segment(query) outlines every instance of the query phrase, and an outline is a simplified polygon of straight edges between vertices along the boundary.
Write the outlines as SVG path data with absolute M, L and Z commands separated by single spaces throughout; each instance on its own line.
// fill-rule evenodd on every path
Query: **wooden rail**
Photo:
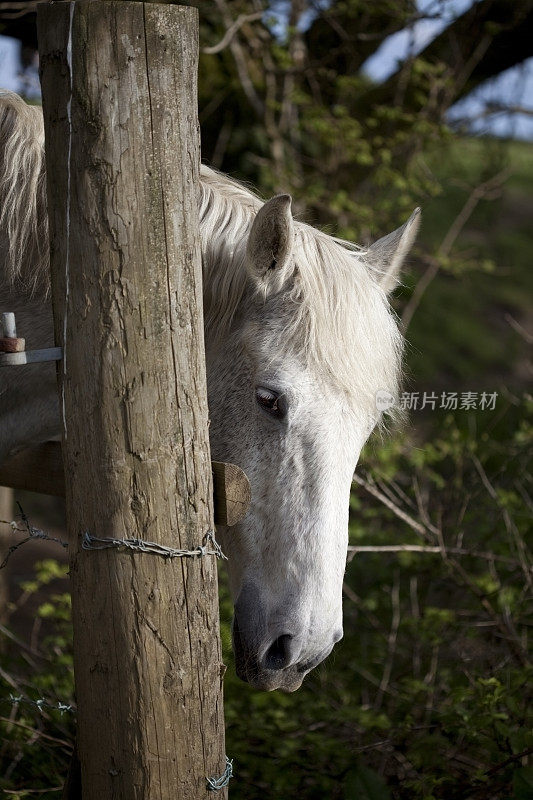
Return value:
M 60 442 L 48 442 L 29 449 L 22 451 L 0 466 L 0 486 L 10 487 L 17 490 L 27 490 L 57 496 L 65 496 L 65 482 Z M 222 526 L 232 526 L 240 522 L 247 512 L 251 498 L 250 485 L 246 474 L 235 464 L 212 461 L 214 500 L 215 524 Z

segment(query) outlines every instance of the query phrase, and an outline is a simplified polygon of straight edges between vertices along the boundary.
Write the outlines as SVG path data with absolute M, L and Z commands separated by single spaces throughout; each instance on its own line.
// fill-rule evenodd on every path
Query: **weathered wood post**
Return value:
M 13 520 L 14 510 L 14 505 L 13 490 L 0 484 L 0 518 L 9 521 Z M 9 598 L 9 590 L 8 581 L 5 569 L 0 572 L 0 623 L 5 621 L 7 617 L 7 605 Z M 11 543 L 11 531 L 7 525 L 3 524 L 0 527 L 0 552 L 6 552 Z
M 80 2 L 40 5 L 38 18 L 45 127 L 56 344 L 63 346 L 63 360 L 59 365 L 73 604 L 75 671 L 83 800 L 192 800 L 209 797 L 206 778 L 224 773 L 225 762 L 216 568 L 215 557 L 169 558 L 136 550 L 82 549 L 83 538 L 142 539 L 162 546 L 194 550 L 213 526 L 212 495 L 205 379 L 198 217 L 199 145 L 196 90 L 198 14 L 194 8 L 126 2 Z

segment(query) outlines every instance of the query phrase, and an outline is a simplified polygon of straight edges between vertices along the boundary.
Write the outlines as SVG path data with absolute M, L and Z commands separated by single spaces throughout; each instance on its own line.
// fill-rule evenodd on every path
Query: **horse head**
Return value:
M 361 448 L 380 417 L 374 400 L 378 390 L 397 391 L 401 339 L 385 295 L 395 285 L 399 268 L 416 235 L 418 212 L 401 228 L 362 252 L 292 219 L 290 196 L 281 195 L 250 211 L 247 226 L 225 226 L 226 248 L 217 246 L 206 272 L 207 365 L 212 457 L 236 463 L 249 475 L 253 500 L 245 519 L 237 527 L 218 532 L 228 556 L 229 581 L 235 604 L 233 639 L 238 676 L 260 689 L 294 691 L 312 668 L 322 661 L 342 637 L 342 585 L 346 562 L 350 486 Z M 220 316 L 220 304 L 232 305 L 225 331 L 209 320 Z M 201 227 L 210 228 L 207 215 Z

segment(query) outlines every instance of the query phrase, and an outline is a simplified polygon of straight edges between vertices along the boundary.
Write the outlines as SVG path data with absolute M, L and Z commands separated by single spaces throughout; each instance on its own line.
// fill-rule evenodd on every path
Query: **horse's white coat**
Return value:
M 396 393 L 402 343 L 382 286 L 391 282 L 414 237 L 418 221 L 414 217 L 400 230 L 365 252 L 292 219 L 288 195 L 263 203 L 244 187 L 203 166 L 200 201 L 207 367 L 212 458 L 235 462 L 247 472 L 252 486 L 252 507 L 241 525 L 219 533 L 229 557 L 230 584 L 236 603 L 234 642 L 239 674 L 260 688 L 295 690 L 308 670 L 322 660 L 342 634 L 342 582 L 345 564 L 350 483 L 361 448 L 378 419 L 374 397 L 378 389 Z M 0 255 L 0 306 L 17 313 L 21 332 L 32 331 L 28 347 L 53 345 L 50 307 L 46 299 L 47 280 L 45 198 L 43 190 L 42 127 L 40 116 L 12 95 L 0 96 Z M 53 367 L 23 367 L 0 377 L 0 460 L 15 450 L 59 434 L 59 415 Z M 257 401 L 277 393 L 285 416 L 273 416 Z M 34 193 L 28 215 L 28 185 Z M 18 171 L 6 158 L 18 157 Z

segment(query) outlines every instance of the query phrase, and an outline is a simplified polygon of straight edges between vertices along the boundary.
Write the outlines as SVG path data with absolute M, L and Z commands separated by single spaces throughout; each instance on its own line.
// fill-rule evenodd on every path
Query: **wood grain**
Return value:
M 206 777 L 223 774 L 225 762 L 216 564 L 214 558 L 164 560 L 150 554 L 84 551 L 79 544 L 85 530 L 98 537 L 139 538 L 185 549 L 194 548 L 213 524 L 212 485 L 208 437 L 197 194 L 200 162 L 196 88 L 198 25 L 196 9 L 170 5 L 82 2 L 38 5 L 38 19 L 43 96 L 56 345 L 64 347 L 63 367 L 59 367 L 64 425 L 63 445 L 73 607 L 75 679 L 78 709 L 78 743 L 84 800 L 209 800 Z M 67 55 L 72 10 L 72 81 Z
M 11 521 L 14 515 L 14 501 L 12 489 L 0 486 L 0 519 Z M 7 570 L 0 570 L 0 623 L 5 623 L 8 617 L 9 585 Z M 3 554 L 7 553 L 9 547 L 13 544 L 12 537 L 12 532 L 9 526 L 2 524 L 0 527 L 0 552 Z M 5 636 L 0 638 L 0 654 L 5 651 L 7 640 Z

